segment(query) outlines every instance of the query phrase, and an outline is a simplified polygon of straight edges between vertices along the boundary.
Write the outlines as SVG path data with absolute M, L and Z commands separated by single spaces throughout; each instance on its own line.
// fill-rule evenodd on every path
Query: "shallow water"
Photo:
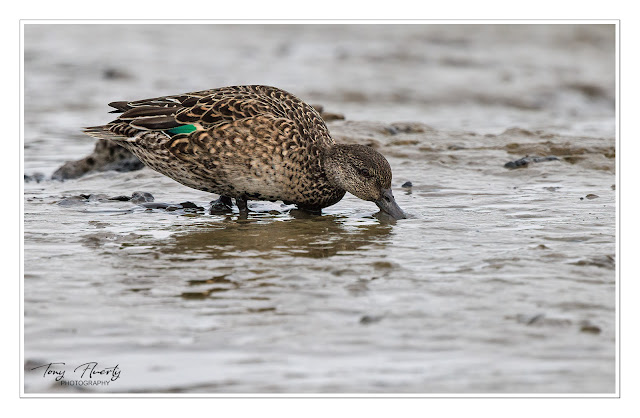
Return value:
M 108 121 L 106 103 L 234 84 L 262 83 L 276 85 L 347 118 L 327 124 L 338 142 L 371 143 L 387 156 L 393 168 L 395 197 L 410 218 L 395 222 L 376 215 L 375 206 L 349 195 L 319 216 L 306 215 L 278 203 L 251 202 L 249 218 L 184 211 L 149 210 L 129 202 L 66 198 L 81 195 L 129 196 L 135 191 L 150 192 L 157 202 L 193 202 L 205 208 L 215 196 L 186 188 L 148 169 L 128 173 L 102 172 L 63 182 L 46 180 L 24 184 L 24 392 L 353 393 L 612 393 L 615 389 L 615 149 L 613 28 L 590 26 L 320 26 L 112 26 L 27 26 L 25 30 L 24 173 L 48 176 L 66 160 L 82 158 L 95 144 L 79 128 Z M 72 369 L 93 360 L 102 368 L 118 365 L 120 376 L 108 385 L 63 386 L 36 366 L 63 361 L 66 380 L 87 381 Z M 555 155 L 560 159 L 509 171 L 502 165 L 529 155 Z M 193 39 L 208 39 L 209 54 L 192 54 Z

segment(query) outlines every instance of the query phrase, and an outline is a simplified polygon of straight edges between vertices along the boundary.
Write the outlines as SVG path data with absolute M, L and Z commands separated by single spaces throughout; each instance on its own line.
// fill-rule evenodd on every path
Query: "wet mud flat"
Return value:
M 611 25 L 36 25 L 25 28 L 24 97 L 24 389 L 26 393 L 609 393 L 615 392 L 616 187 L 615 96 L 615 34 Z M 106 103 L 239 84 L 266 84 L 280 87 L 313 104 L 319 103 L 336 142 L 367 144 L 379 150 L 392 164 L 394 196 L 410 218 L 394 222 L 377 215 L 376 206 L 349 195 L 317 217 L 277 203 L 250 202 L 250 215 L 208 213 L 209 202 L 218 197 L 187 188 L 144 167 L 125 153 L 82 135 L 81 128 L 110 121 Z M 64 361 L 65 380 L 84 381 L 74 368 L 95 361 L 97 371 L 118 366 L 119 375 L 95 375 L 104 385 L 63 385 L 39 365 Z M 204 38 L 211 40 L 205 54 L 195 54 L 183 46 Z
M 349 196 L 317 217 L 277 203 L 250 202 L 251 214 L 244 220 L 238 213 L 211 215 L 206 210 L 213 195 L 187 189 L 146 168 L 125 173 L 113 171 L 95 172 L 75 180 L 25 183 L 25 330 L 27 367 L 56 358 L 95 358 L 105 365 L 116 362 L 122 370 L 121 378 L 109 386 L 63 387 L 30 370 L 26 374 L 26 392 L 73 391 L 144 392 L 373 392 L 428 393 L 457 392 L 607 392 L 614 389 L 615 291 L 615 145 L 612 138 L 579 138 L 512 128 L 498 135 L 436 130 L 423 123 L 378 123 L 338 120 L 328 124 L 338 142 L 357 142 L 376 147 L 387 156 L 394 170 L 395 196 L 410 218 L 396 223 L 376 216 L 376 207 Z M 515 169 L 504 165 L 524 158 L 530 160 Z M 50 326 L 53 308 L 56 326 Z

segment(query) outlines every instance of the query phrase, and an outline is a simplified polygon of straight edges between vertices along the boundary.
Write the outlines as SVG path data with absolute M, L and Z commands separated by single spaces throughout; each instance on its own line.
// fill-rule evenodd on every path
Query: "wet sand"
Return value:
M 25 392 L 361 393 L 612 393 L 615 389 L 615 192 L 614 46 L 613 27 L 484 25 L 302 26 L 55 26 L 25 27 L 25 174 L 31 176 L 24 186 L 24 346 Z M 335 141 L 373 145 L 390 160 L 396 198 L 410 219 L 394 222 L 376 216 L 376 206 L 350 196 L 314 217 L 275 203 L 249 202 L 253 212 L 247 219 L 195 210 L 150 210 L 130 201 L 106 200 L 138 191 L 152 193 L 154 201 L 175 204 L 188 201 L 205 208 L 216 196 L 186 188 L 146 168 L 125 173 L 105 170 L 62 182 L 49 177 L 64 162 L 89 155 L 96 142 L 80 133 L 81 127 L 109 121 L 107 102 L 252 82 L 276 85 L 346 118 L 327 122 Z M 31 368 L 51 362 L 66 362 L 70 379 L 73 368 L 91 360 L 106 368 L 117 364 L 122 374 L 109 385 L 65 386 Z M 194 55 L 185 42 L 207 37 L 210 54 Z

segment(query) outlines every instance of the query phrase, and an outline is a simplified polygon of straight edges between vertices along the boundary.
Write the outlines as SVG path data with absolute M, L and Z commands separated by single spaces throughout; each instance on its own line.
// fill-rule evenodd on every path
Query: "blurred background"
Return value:
M 480 133 L 499 133 L 515 125 L 524 129 L 550 129 L 554 132 L 594 136 L 615 135 L 615 29 L 613 25 L 484 25 L 420 25 L 327 25 L 323 24 L 287 25 L 154 25 L 63 25 L 29 24 L 24 29 L 25 142 L 28 146 L 45 136 L 61 136 L 55 143 L 55 149 L 69 142 L 89 150 L 92 146 L 79 129 L 105 122 L 108 101 L 138 99 L 239 84 L 264 84 L 278 86 L 309 102 L 320 104 L 351 119 L 386 122 L 419 121 L 437 128 L 465 129 Z M 25 153 L 26 168 L 30 168 L 35 159 L 27 146 Z M 38 148 L 39 157 L 49 147 Z M 74 157 L 57 153 L 60 159 Z

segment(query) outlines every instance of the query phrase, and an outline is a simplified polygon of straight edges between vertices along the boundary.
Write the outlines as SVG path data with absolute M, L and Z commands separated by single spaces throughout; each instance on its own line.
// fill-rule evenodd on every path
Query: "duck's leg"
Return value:
M 236 205 L 237 205 L 240 212 L 240 214 L 244 214 L 244 215 L 248 214 L 248 210 L 247 197 L 245 196 L 239 196 L 241 197 L 236 197 Z
M 214 214 L 228 212 L 232 210 L 232 201 L 230 197 L 221 195 L 217 200 L 211 202 L 210 214 Z

